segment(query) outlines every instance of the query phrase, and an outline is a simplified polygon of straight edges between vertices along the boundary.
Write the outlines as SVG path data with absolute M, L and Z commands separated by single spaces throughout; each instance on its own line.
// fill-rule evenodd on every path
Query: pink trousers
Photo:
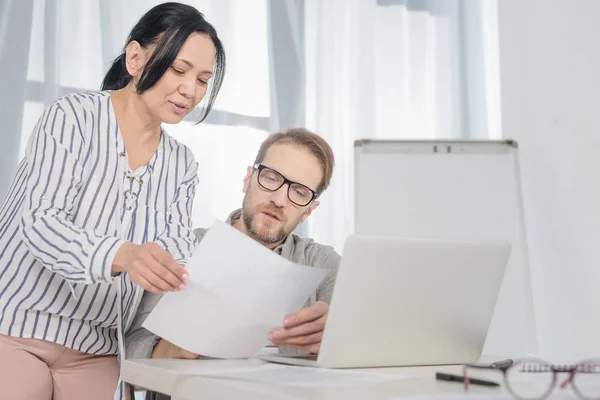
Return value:
M 0 399 L 23 400 L 112 400 L 117 387 L 119 370 L 118 363 L 116 356 L 99 356 L 80 352 L 52 342 L 35 339 L 26 339 L 11 337 L 0 334 Z

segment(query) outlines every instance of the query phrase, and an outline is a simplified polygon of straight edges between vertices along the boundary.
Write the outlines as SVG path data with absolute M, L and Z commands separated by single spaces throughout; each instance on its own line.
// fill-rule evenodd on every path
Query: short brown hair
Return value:
M 261 163 L 264 159 L 269 148 L 275 144 L 291 144 L 303 147 L 310 151 L 319 161 L 323 174 L 321 181 L 317 189 L 317 194 L 321 194 L 329 186 L 333 171 L 335 161 L 333 151 L 327 142 L 320 136 L 304 128 L 292 128 L 284 131 L 271 134 L 266 139 L 261 145 L 256 157 L 254 164 Z

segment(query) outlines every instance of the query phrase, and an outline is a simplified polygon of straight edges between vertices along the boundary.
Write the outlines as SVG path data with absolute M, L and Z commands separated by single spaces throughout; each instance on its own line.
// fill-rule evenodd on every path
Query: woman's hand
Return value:
M 132 281 L 148 291 L 159 294 L 171 291 L 181 290 L 185 288 L 185 282 L 189 277 L 184 267 L 176 262 L 171 255 L 155 243 L 147 243 L 140 245 L 129 243 L 125 243 L 118 251 L 115 257 L 112 267 L 112 273 L 128 272 Z

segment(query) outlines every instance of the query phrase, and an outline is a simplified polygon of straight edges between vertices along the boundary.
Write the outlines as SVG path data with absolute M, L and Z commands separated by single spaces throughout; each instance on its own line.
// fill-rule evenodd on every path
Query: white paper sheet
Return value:
M 187 266 L 190 277 L 185 290 L 165 294 L 143 324 L 146 329 L 186 350 L 206 356 L 220 358 L 247 358 L 261 350 L 268 342 L 268 334 L 272 329 L 281 326 L 286 315 L 299 310 L 328 273 L 327 269 L 308 267 L 292 263 L 225 223 L 217 220 L 206 234 Z
M 190 375 L 198 375 L 223 379 L 230 379 L 289 386 L 312 387 L 335 387 L 374 384 L 396 380 L 412 379 L 410 377 L 346 370 L 334 370 L 306 367 L 287 366 L 272 364 L 267 364 L 253 367 L 225 369 L 212 371 L 190 371 Z
M 457 395 L 438 395 L 416 396 L 389 397 L 384 400 L 471 400 L 475 399 L 482 400 L 514 400 L 516 399 L 509 394 L 496 394 L 468 393 Z M 580 400 L 572 393 L 561 393 L 559 388 L 548 397 L 552 400 Z

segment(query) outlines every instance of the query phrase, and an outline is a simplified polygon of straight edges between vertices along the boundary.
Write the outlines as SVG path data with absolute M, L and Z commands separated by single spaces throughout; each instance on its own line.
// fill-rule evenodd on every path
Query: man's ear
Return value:
M 301 219 L 301 222 L 304 222 L 307 217 L 311 215 L 314 210 L 320 205 L 320 202 L 315 200 L 308 208 L 304 213 Z
M 254 171 L 254 170 L 252 167 L 248 166 L 247 169 L 247 174 L 244 179 L 243 182 L 243 193 L 245 193 L 247 192 L 250 181 L 251 178 Z
M 146 61 L 146 50 L 136 41 L 130 41 L 127 45 L 125 49 L 125 62 L 126 68 L 129 74 L 134 77 L 138 75 L 141 71 Z

